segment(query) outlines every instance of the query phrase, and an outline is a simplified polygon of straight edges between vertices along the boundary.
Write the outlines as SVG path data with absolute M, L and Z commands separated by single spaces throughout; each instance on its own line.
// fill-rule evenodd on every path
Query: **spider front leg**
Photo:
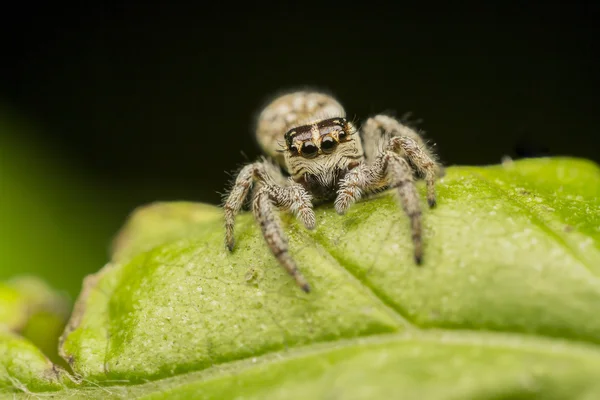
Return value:
M 386 151 L 379 155 L 372 165 L 363 163 L 348 173 L 341 183 L 335 203 L 336 211 L 341 214 L 345 213 L 350 206 L 361 198 L 363 193 L 373 192 L 385 187 L 391 187 L 396 188 L 404 211 L 410 219 L 415 262 L 421 265 L 423 252 L 422 245 L 422 236 L 421 213 L 419 198 L 413 178 L 413 173 L 408 162 L 392 151 Z
M 390 140 L 390 148 L 397 152 L 404 153 L 417 169 L 423 174 L 427 188 L 427 199 L 429 207 L 432 208 L 436 206 L 435 180 L 440 172 L 438 166 L 429 154 L 423 150 L 415 140 L 406 136 L 400 137 L 392 137 Z
M 234 236 L 235 217 L 241 209 L 254 183 L 259 182 L 265 186 L 278 189 L 273 191 L 278 193 L 275 200 L 282 209 L 291 211 L 309 229 L 315 228 L 315 217 L 312 207 L 311 197 L 302 186 L 290 180 L 286 182 L 279 170 L 267 161 L 263 161 L 250 164 L 246 166 L 240 171 L 230 192 L 224 204 L 225 224 L 226 236 L 225 241 L 229 250 L 232 251 L 235 243 Z
M 310 292 L 310 287 L 289 254 L 287 241 L 275 206 L 284 211 L 291 211 L 309 229 L 314 229 L 316 221 L 312 205 L 312 199 L 308 192 L 299 184 L 290 179 L 286 181 L 278 170 L 266 161 L 246 165 L 240 172 L 224 206 L 225 214 L 226 244 L 230 251 L 233 250 L 235 217 L 240 210 L 255 181 L 257 185 L 253 198 L 252 205 L 255 218 L 260 224 L 263 236 L 271 251 L 278 261 L 295 280 L 298 285 L 306 292 Z
M 295 262 L 289 253 L 288 244 L 287 239 L 282 228 L 281 222 L 278 215 L 273 208 L 273 203 L 282 203 L 279 198 L 281 188 L 275 188 L 279 190 L 273 190 L 273 188 L 263 187 L 258 189 L 254 197 L 253 204 L 253 210 L 255 218 L 259 222 L 264 237 L 272 253 L 276 258 L 281 266 L 294 278 L 298 286 L 306 293 L 310 292 L 310 286 L 302 274 L 297 267 Z
M 423 176 L 427 187 L 427 200 L 431 209 L 436 205 L 435 179 L 443 175 L 443 167 L 435 161 L 435 158 L 428 147 L 424 143 L 422 138 L 416 131 L 397 120 L 391 117 L 383 115 L 378 115 L 366 121 L 363 128 L 365 136 L 372 141 L 378 134 L 381 139 L 383 133 L 388 142 L 384 149 L 389 150 L 406 157 Z

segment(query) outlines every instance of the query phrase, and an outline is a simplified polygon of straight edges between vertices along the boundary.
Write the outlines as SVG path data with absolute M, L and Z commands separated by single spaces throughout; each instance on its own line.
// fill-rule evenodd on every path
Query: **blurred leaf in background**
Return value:
M 65 296 L 55 291 L 39 278 L 21 276 L 0 283 L 0 330 L 5 331 L 10 334 L 18 334 L 27 339 L 47 356 L 54 363 L 67 368 L 66 362 L 58 354 L 57 344 L 71 309 L 70 304 Z

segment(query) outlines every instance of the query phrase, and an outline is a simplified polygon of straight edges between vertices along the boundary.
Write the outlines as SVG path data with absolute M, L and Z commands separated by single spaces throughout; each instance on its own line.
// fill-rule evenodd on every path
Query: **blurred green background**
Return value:
M 60 149 L 54 149 L 52 143 L 37 143 L 28 137 L 36 133 L 35 128 L 16 117 L 16 112 L 9 112 L 5 106 L 0 112 L 0 185 L 0 279 L 4 280 L 15 275 L 37 275 L 43 277 L 54 287 L 67 292 L 72 298 L 80 291 L 82 276 L 99 268 L 106 259 L 109 239 L 119 224 L 118 208 L 113 204 L 114 197 L 104 191 L 97 183 L 89 181 L 84 174 L 79 173 L 76 166 L 60 158 Z
M 600 65 L 597 52 L 599 6 L 593 2 L 479 2 L 434 6 L 428 3 L 396 2 L 387 6 L 355 3 L 337 5 L 300 3 L 245 9 L 228 4 L 139 4 L 95 0 L 80 4 L 16 3 L 0 15 L 0 279 L 19 274 L 38 274 L 74 298 L 80 289 L 82 277 L 100 268 L 106 261 L 111 238 L 134 207 L 156 200 L 190 200 L 218 203 L 233 170 L 260 153 L 251 134 L 255 115 L 274 92 L 306 85 L 330 91 L 339 97 L 351 117 L 361 120 L 379 111 L 412 112 L 446 164 L 495 164 L 506 154 L 515 158 L 554 155 L 571 155 L 600 161 L 598 123 L 596 112 Z

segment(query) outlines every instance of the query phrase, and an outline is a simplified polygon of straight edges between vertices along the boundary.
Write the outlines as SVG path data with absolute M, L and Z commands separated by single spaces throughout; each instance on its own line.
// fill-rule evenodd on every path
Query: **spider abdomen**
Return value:
M 285 167 L 284 157 L 282 151 L 285 147 L 284 134 L 292 128 L 313 123 L 320 120 L 336 117 L 345 117 L 345 112 L 341 104 L 331 96 L 320 92 L 302 91 L 297 91 L 278 96 L 265 107 L 259 115 L 256 132 L 258 142 L 264 152 L 276 160 L 280 165 Z

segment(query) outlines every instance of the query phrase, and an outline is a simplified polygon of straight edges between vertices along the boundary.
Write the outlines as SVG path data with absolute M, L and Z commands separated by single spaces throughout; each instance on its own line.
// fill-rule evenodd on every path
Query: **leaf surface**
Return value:
M 408 224 L 391 191 L 357 204 L 342 218 L 330 206 L 317 209 L 317 229 L 309 233 L 290 216 L 282 216 L 292 253 L 314 290 L 309 295 L 302 293 L 271 256 L 251 215 L 240 215 L 236 229 L 237 247 L 232 254 L 224 248 L 221 212 L 217 207 L 191 203 L 159 203 L 138 209 L 115 240 L 113 259 L 100 272 L 87 278 L 60 347 L 81 383 L 65 383 L 64 396 L 176 398 L 389 398 L 390 393 L 402 393 L 404 398 L 465 399 L 514 398 L 575 399 L 600 397 L 600 317 L 600 169 L 588 161 L 572 159 L 536 159 L 488 167 L 452 167 L 438 185 L 438 208 L 424 209 L 425 261 L 422 267 L 414 266 Z
M 0 282 L 0 393 L 17 390 L 26 392 L 30 391 L 57 390 L 63 388 L 62 379 L 69 379 L 62 369 L 52 363 L 47 357 L 56 362 L 62 361 L 58 356 L 56 343 L 61 331 L 64 327 L 68 314 L 68 304 L 65 296 L 57 293 L 41 280 L 33 277 L 21 276 L 6 282 Z

